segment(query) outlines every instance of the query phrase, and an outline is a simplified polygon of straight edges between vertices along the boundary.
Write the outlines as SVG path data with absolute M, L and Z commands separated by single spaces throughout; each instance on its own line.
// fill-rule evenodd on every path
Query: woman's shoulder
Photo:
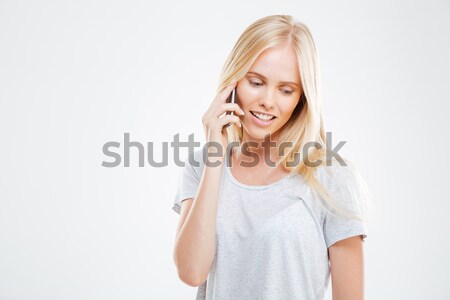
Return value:
M 203 155 L 203 148 L 200 148 L 189 152 L 185 157 L 184 162 L 184 169 L 187 171 L 195 173 L 199 179 L 203 171 L 204 166 Z
M 191 151 L 190 150 L 187 156 L 186 155 L 185 163 L 189 163 L 192 167 L 200 167 L 203 163 L 204 165 L 203 156 L 203 148 L 202 148 Z
M 216 159 L 214 155 L 215 154 L 210 154 L 208 159 L 207 154 L 208 148 L 206 147 L 202 147 L 200 148 L 192 151 L 186 156 L 185 161 L 187 163 L 193 167 L 197 169 L 203 169 L 203 168 L 207 163 L 210 164 L 216 164 Z M 217 157 L 219 157 L 224 153 L 217 153 Z M 226 160 L 223 161 L 226 162 Z
M 365 181 L 359 172 L 359 171 L 353 162 L 347 162 L 344 166 L 337 163 L 329 166 L 323 166 L 316 169 L 315 172 L 316 177 L 330 195 L 338 200 L 339 204 L 343 204 L 347 207 L 352 209 L 356 206 L 360 213 L 366 213 L 370 208 L 370 191 Z
M 325 185 L 329 185 L 339 183 L 350 183 L 354 181 L 356 176 L 358 172 L 355 166 L 346 164 L 342 165 L 337 162 L 328 165 L 320 166 L 313 171 L 316 177 L 321 183 Z

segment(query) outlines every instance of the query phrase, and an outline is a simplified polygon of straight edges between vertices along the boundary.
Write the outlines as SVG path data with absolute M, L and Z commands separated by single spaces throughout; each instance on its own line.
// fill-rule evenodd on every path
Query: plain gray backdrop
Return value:
M 138 167 L 137 149 L 131 149 L 131 167 L 102 168 L 102 161 L 112 161 L 102 153 L 103 144 L 110 141 L 120 142 L 123 154 L 124 133 L 130 133 L 131 140 L 146 144 L 153 141 L 155 159 L 162 159 L 162 142 L 171 142 L 177 133 L 184 142 L 192 132 L 203 146 L 205 140 L 201 118 L 215 95 L 220 71 L 237 38 L 255 19 L 274 14 L 289 14 L 308 25 L 317 44 L 320 66 L 326 130 L 333 132 L 333 140 L 348 141 L 340 153 L 355 162 L 371 190 L 376 214 L 369 224 L 369 234 L 365 244 L 366 299 L 450 300 L 449 271 L 450 267 L 449 184 L 449 148 L 450 1 L 263 1 L 213 1 L 0 1 L 0 299 L 194 299 L 196 290 L 179 281 L 172 259 L 173 242 L 178 216 L 171 208 L 181 170 L 173 161 L 173 150 L 169 148 L 169 166 L 161 168 Z M 331 299 L 331 283 L 326 298 Z

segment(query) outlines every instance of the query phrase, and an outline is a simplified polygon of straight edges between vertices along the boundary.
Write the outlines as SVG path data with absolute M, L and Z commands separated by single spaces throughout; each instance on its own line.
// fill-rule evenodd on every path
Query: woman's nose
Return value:
M 271 110 L 274 106 L 275 102 L 275 96 L 273 92 L 271 91 L 267 91 L 260 97 L 259 102 L 260 105 L 265 107 L 267 110 Z

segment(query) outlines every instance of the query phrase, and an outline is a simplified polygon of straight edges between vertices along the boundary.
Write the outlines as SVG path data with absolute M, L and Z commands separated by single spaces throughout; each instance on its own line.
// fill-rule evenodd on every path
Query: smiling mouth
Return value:
M 275 116 L 265 117 L 270 115 L 267 115 L 256 113 L 252 111 L 250 111 L 251 114 L 260 120 L 266 122 L 274 120 L 276 118 Z

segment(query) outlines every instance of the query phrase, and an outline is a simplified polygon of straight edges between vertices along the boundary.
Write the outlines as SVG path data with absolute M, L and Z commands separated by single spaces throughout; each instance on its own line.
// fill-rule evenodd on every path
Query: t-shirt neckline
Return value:
M 261 190 L 271 188 L 280 184 L 286 181 L 297 174 L 295 173 L 291 173 L 282 178 L 275 182 L 265 185 L 249 185 L 239 182 L 233 175 L 231 171 L 231 164 L 229 161 L 232 148 L 233 147 L 226 147 L 229 148 L 229 149 L 226 156 L 224 169 L 225 167 L 226 171 L 226 172 L 231 182 L 239 187 L 251 190 Z

